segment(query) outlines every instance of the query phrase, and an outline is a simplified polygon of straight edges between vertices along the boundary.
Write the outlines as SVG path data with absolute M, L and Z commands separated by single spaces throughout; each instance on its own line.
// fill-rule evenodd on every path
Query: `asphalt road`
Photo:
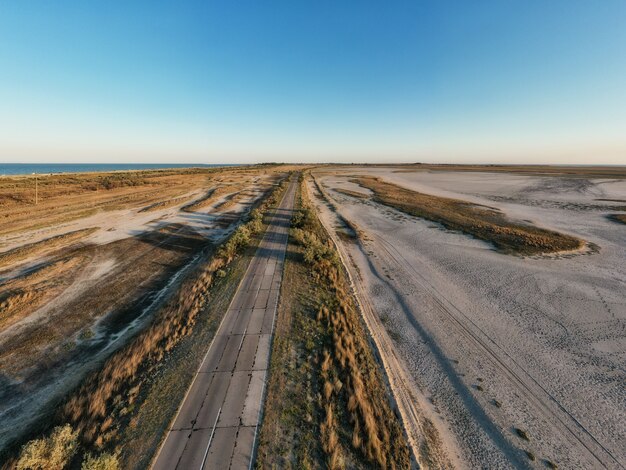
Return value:
M 254 256 L 171 427 L 153 465 L 154 470 L 248 469 L 251 465 L 264 397 L 265 382 L 269 363 L 273 327 L 279 295 L 289 228 L 293 210 L 296 182 L 295 178 L 290 184 L 281 203 L 272 217 L 265 235 Z

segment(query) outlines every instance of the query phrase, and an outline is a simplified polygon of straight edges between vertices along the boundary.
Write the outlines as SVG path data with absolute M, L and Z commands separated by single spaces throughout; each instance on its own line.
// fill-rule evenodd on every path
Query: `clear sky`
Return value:
M 369 161 L 520 162 L 533 163 L 626 164 L 626 0 L 413 1 L 326 0 L 186 1 L 41 1 L 7 0 L 0 2 L 0 162 L 150 162 Z

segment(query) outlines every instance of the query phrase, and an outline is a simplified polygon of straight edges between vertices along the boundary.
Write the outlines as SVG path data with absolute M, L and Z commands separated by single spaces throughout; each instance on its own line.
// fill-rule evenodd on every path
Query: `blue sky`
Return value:
M 0 3 L 0 161 L 141 162 L 374 161 L 525 162 L 530 163 L 626 163 L 626 4 L 624 0 L 580 1 L 350 1 L 332 0 L 304 1 L 110 2 L 8 0 Z

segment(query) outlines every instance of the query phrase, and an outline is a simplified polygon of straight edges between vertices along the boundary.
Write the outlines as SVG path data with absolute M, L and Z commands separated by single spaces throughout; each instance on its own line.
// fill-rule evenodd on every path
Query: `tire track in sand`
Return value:
M 406 262 L 396 248 L 383 238 L 375 234 L 368 233 L 369 237 L 376 243 L 378 255 L 383 254 L 389 263 L 394 265 L 407 275 L 414 282 L 432 297 L 434 303 L 443 315 L 448 318 L 455 329 L 482 350 L 497 368 L 501 370 L 510 383 L 522 393 L 548 422 L 559 423 L 559 427 L 568 441 L 580 444 L 587 452 L 592 459 L 606 468 L 625 468 L 614 455 L 574 416 L 547 390 L 491 338 L 486 335 L 472 320 L 459 309 L 452 304 L 413 266 Z M 503 355 L 512 366 L 505 363 L 502 357 Z M 471 325 L 477 332 L 472 331 L 466 324 Z M 486 339 L 479 337 L 483 335 Z

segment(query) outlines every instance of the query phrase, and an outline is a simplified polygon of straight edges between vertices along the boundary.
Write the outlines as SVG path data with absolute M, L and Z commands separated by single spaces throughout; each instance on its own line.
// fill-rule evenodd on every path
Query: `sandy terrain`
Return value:
M 626 355 L 626 232 L 623 227 L 605 217 L 626 200 L 626 181 L 617 179 L 570 178 L 479 172 L 400 172 L 392 168 L 348 168 L 333 173 L 318 171 L 318 178 L 337 205 L 340 214 L 360 229 L 360 245 L 340 238 L 353 275 L 385 329 L 398 363 L 411 382 L 422 414 L 432 420 L 456 465 L 471 468 L 546 468 L 550 461 L 562 468 L 623 468 L 626 463 L 626 396 L 624 392 Z M 368 193 L 348 180 L 355 174 L 373 174 L 407 188 L 431 194 L 453 197 L 495 207 L 514 219 L 577 236 L 597 246 L 599 250 L 573 256 L 564 254 L 547 257 L 522 258 L 497 253 L 490 245 L 363 199 L 334 192 L 333 187 Z M 318 206 L 328 225 L 338 225 L 335 213 L 320 201 Z

